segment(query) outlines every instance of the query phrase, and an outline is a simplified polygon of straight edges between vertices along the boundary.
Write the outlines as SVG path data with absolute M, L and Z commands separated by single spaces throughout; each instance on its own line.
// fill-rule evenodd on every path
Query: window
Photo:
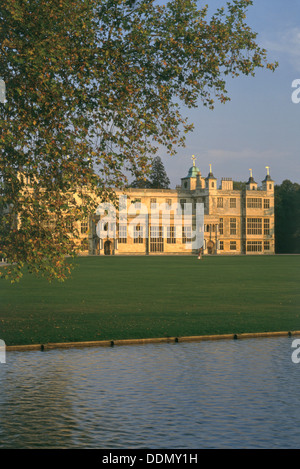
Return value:
M 164 248 L 162 226 L 154 225 L 155 226 L 150 226 L 150 252 L 163 252 Z
M 186 199 L 180 199 L 180 201 L 181 209 L 184 210 L 184 206 L 186 203 Z
M 230 241 L 230 250 L 236 250 L 236 241 Z
M 224 241 L 219 241 L 219 250 L 222 250 L 223 252 L 224 248 Z
M 264 251 L 269 251 L 270 249 L 270 242 L 268 241 L 264 241 Z
M 175 226 L 168 226 L 167 229 L 167 243 L 170 244 L 176 244 L 175 230 Z
M 217 207 L 219 208 L 223 208 L 223 197 L 218 197 L 217 200 Z
M 262 208 L 262 199 L 260 198 L 248 198 L 247 201 L 247 207 L 250 208 Z
M 264 219 L 264 235 L 269 235 L 270 233 L 270 219 Z
M 230 198 L 230 208 L 236 208 L 236 198 Z
M 248 218 L 247 221 L 247 234 L 250 235 L 261 235 L 262 233 L 262 219 L 260 218 Z
M 156 204 L 157 203 L 157 199 L 155 198 L 151 198 L 150 200 L 150 204 Z
M 67 221 L 66 219 L 66 227 L 69 233 L 71 233 L 73 230 L 73 224 L 72 220 L 68 219 Z
M 183 226 L 182 229 L 182 242 L 183 244 L 190 243 L 192 239 L 192 227 L 190 226 Z
M 87 233 L 88 229 L 88 222 L 86 221 L 82 221 L 81 224 L 81 234 L 83 234 Z
M 272 184 L 269 184 L 269 190 L 272 190 Z
M 262 242 L 260 241 L 247 241 L 247 252 L 261 252 L 262 250 Z
M 136 225 L 134 228 L 134 244 L 142 244 L 144 240 L 143 237 L 143 226 L 139 225 Z
M 166 204 L 169 206 L 173 205 L 172 204 L 172 199 L 166 199 Z
M 223 218 L 220 218 L 219 223 L 219 234 L 222 235 L 223 235 L 223 231 L 224 227 L 223 222 Z
M 118 242 L 121 244 L 127 243 L 127 225 L 119 225 L 119 231 Z
M 270 199 L 264 199 L 264 209 L 269 209 L 270 207 Z
M 230 218 L 230 235 L 236 235 L 236 218 Z

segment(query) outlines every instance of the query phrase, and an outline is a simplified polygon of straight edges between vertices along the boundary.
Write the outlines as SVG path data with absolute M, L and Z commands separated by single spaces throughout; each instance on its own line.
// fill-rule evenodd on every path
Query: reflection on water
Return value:
M 0 364 L 0 448 L 91 448 L 120 449 L 144 448 L 153 449 L 250 448 L 300 448 L 300 429 L 298 423 L 300 415 L 300 398 L 298 390 L 300 364 L 294 364 L 291 359 L 291 337 L 193 343 L 167 344 L 62 350 L 53 350 L 45 352 L 7 352 L 5 364 Z

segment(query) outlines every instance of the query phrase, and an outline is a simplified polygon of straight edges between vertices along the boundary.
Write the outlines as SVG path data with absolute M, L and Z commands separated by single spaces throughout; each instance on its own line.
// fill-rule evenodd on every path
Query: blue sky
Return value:
M 231 101 L 225 104 L 218 103 L 213 111 L 206 109 L 199 102 L 199 107 L 191 111 L 183 110 L 195 127 L 193 133 L 188 134 L 185 148 L 179 148 L 177 155 L 170 157 L 164 150 L 160 153 L 173 189 L 180 182 L 180 178 L 186 176 L 192 163 L 191 156 L 196 155 L 196 163 L 203 176 L 208 175 L 210 163 L 214 174 L 220 181 L 222 177 L 231 177 L 235 180 L 247 181 L 249 177 L 249 169 L 252 169 L 255 180 L 260 184 L 266 173 L 266 166 L 270 166 L 270 173 L 276 184 L 280 184 L 285 179 L 300 183 L 300 166 L 299 162 L 300 146 L 300 104 L 292 103 L 292 82 L 300 77 L 300 0 L 253 0 L 253 6 L 248 9 L 247 22 L 258 34 L 257 41 L 260 46 L 267 49 L 269 62 L 277 60 L 280 67 L 273 73 L 268 70 L 258 70 L 255 77 L 241 77 L 228 81 L 227 88 Z M 207 3 L 211 12 L 226 4 L 226 0 L 207 0 L 206 2 L 198 1 L 199 5 Z

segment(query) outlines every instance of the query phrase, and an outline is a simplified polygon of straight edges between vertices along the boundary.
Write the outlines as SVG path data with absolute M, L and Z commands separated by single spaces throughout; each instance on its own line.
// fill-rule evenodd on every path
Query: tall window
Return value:
M 236 198 L 230 198 L 230 208 L 236 208 Z
M 264 209 L 269 209 L 270 207 L 270 199 L 264 199 Z
M 224 241 L 220 240 L 219 243 L 219 250 L 222 250 L 223 252 L 224 248 Z
M 118 242 L 123 244 L 126 243 L 127 243 L 127 225 L 119 225 L 119 231 Z
M 144 240 L 143 233 L 143 226 L 139 225 L 136 225 L 134 228 L 134 244 L 142 244 Z
M 183 244 L 190 243 L 192 240 L 192 227 L 190 226 L 183 226 L 182 229 L 182 242 Z
M 262 233 L 262 219 L 260 218 L 248 218 L 247 221 L 247 234 L 250 235 L 261 235 Z
M 88 229 L 88 223 L 85 219 L 85 221 L 82 221 L 81 224 L 81 234 L 83 234 L 87 233 Z
M 73 224 L 72 220 L 68 219 L 66 222 L 66 227 L 68 231 L 68 232 L 72 232 L 73 230 Z
M 269 235 L 270 233 L 270 219 L 264 219 L 264 235 Z
M 176 243 L 175 228 L 177 227 L 173 226 L 167 226 L 167 243 L 170 244 L 174 244 Z
M 236 241 L 230 241 L 230 250 L 236 250 Z
M 223 208 L 223 197 L 218 197 L 217 200 L 217 207 L 219 208 Z
M 223 218 L 220 218 L 219 223 L 219 234 L 221 235 L 225 234 L 224 233 L 223 234 L 224 230 Z
M 237 227 L 236 229 L 237 225 L 236 218 L 230 218 L 230 234 L 232 235 L 236 235 Z
M 150 252 L 163 252 L 164 250 L 163 235 L 163 226 L 154 225 L 150 227 Z
M 270 242 L 268 241 L 264 241 L 264 251 L 269 251 L 270 249 Z

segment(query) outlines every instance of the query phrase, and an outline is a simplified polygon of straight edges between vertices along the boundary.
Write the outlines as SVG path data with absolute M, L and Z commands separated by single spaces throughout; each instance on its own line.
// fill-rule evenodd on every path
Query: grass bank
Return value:
M 0 337 L 8 345 L 43 344 L 51 342 L 70 342 L 186 336 L 256 332 L 291 331 L 300 329 L 300 256 L 268 256 L 206 257 L 200 261 L 195 257 L 94 257 L 80 258 L 75 261 L 76 267 L 70 279 L 63 283 L 51 283 L 26 274 L 19 284 L 12 285 L 5 281 L 0 281 Z

